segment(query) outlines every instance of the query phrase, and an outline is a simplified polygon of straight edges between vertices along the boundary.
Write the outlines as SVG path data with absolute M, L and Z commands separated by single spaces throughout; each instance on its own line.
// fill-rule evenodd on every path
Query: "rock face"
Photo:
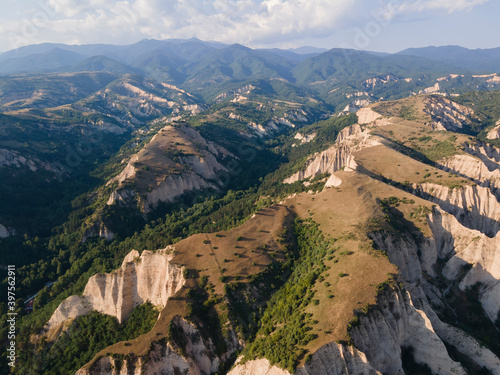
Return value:
M 300 133 L 297 133 L 294 137 L 294 139 L 300 140 L 300 143 L 303 144 L 308 143 L 316 138 L 316 133 L 313 133 L 306 135 L 305 136 Z
M 350 148 L 346 145 L 342 145 L 340 146 L 334 146 L 320 153 L 309 163 L 305 169 L 298 172 L 283 181 L 285 183 L 289 183 L 289 184 L 324 173 L 330 173 L 332 174 L 344 167 L 348 166 L 352 168 L 357 167 L 352 156 Z
M 500 120 L 494 125 L 496 125 L 494 128 L 489 131 L 487 135 L 487 139 L 496 139 L 500 138 Z
M 295 375 L 339 375 L 348 374 L 371 375 L 377 375 L 382 374 L 370 365 L 365 355 L 357 349 L 347 345 L 334 343 L 333 342 L 324 346 L 315 352 L 308 363 L 300 367 L 295 371 Z M 272 365 L 267 359 L 253 360 L 241 365 L 236 365 L 227 375 L 255 375 L 259 374 L 274 375 L 291 375 L 288 371 Z
M 384 374 L 404 374 L 401 358 L 401 350 L 405 347 L 412 347 L 415 361 L 429 366 L 434 374 L 466 374 L 461 365 L 450 358 L 444 344 L 435 332 L 430 321 L 425 312 L 417 309 L 407 294 L 397 287 L 393 290 L 386 291 L 378 298 L 377 305 L 368 315 L 360 318 L 361 324 L 350 331 L 351 336 L 357 348 L 365 353 L 370 364 Z
M 436 208 L 429 219 L 429 225 L 434 233 L 436 253 L 440 259 L 447 259 L 442 270 L 442 275 L 451 282 L 457 282 L 462 291 L 469 287 L 481 282 L 480 295 L 480 300 L 487 315 L 495 323 L 500 309 L 500 255 L 497 250 L 500 249 L 500 235 L 490 238 L 478 231 L 466 228 L 452 215 Z M 473 265 L 467 271 L 463 268 L 468 265 Z
M 119 361 L 109 356 L 102 357 L 90 368 L 85 367 L 77 371 L 75 375 L 91 375 L 95 374 L 118 375 L 157 374 L 171 375 L 186 374 L 212 374 L 217 372 L 221 363 L 227 361 L 236 350 L 240 349 L 240 345 L 234 334 L 225 339 L 226 353 L 220 356 L 216 355 L 216 345 L 208 336 L 202 335 L 196 327 L 182 318 L 174 317 L 173 322 L 184 339 L 182 349 L 168 342 L 166 344 L 154 343 L 146 355 L 130 360 Z
M 371 102 L 372 101 L 368 98 L 369 99 L 358 99 L 353 101 L 346 106 L 341 113 L 345 113 L 346 114 L 351 113 L 355 113 L 364 107 L 368 106 Z
M 437 316 L 435 311 L 444 310 L 453 299 L 428 282 L 429 277 L 436 278 L 443 277 L 448 285 L 457 285 L 463 291 L 477 282 L 481 283 L 479 299 L 491 320 L 495 321 L 500 307 L 499 296 L 500 271 L 498 249 L 500 237 L 490 238 L 477 231 L 466 228 L 452 215 L 445 212 L 439 208 L 435 208 L 429 216 L 428 223 L 433 235 L 417 244 L 413 238 L 389 233 L 372 234 L 372 238 L 382 250 L 386 251 L 390 261 L 398 266 L 406 288 L 411 292 L 414 307 L 421 314 L 430 330 L 434 331 L 441 341 L 453 346 L 461 353 L 481 368 L 485 367 L 493 374 L 500 374 L 500 359 L 490 351 L 464 332 L 441 321 Z M 414 343 L 419 343 L 422 335 L 414 335 L 411 345 L 414 349 L 414 356 L 418 363 L 426 363 L 437 373 L 446 373 L 438 370 L 429 361 L 436 359 L 446 360 L 439 352 L 439 348 L 435 348 L 435 354 L 429 352 L 418 359 L 419 355 Z M 473 267 L 466 267 L 469 263 Z M 379 323 L 375 327 L 382 327 Z M 365 353 L 370 358 L 369 352 Z M 378 308 L 384 305 L 378 304 Z
M 108 182 L 108 185 L 118 182 L 118 188 L 112 192 L 107 204 L 111 205 L 116 203 L 132 205 L 137 204 L 142 211 L 147 212 L 156 207 L 159 202 L 170 202 L 187 192 L 209 188 L 219 190 L 217 182 L 221 174 L 227 173 L 227 169 L 217 160 L 231 155 L 228 151 L 212 142 L 206 140 L 194 129 L 184 126 L 176 126 L 168 125 L 155 135 L 145 147 L 130 159 L 127 165 L 119 175 Z
M 358 123 L 361 124 L 367 124 L 376 120 L 381 117 L 383 116 L 381 115 L 370 108 L 361 108 L 356 114 L 358 118 Z
M 45 162 L 35 158 L 31 159 L 25 157 L 16 152 L 5 149 L 0 149 L 0 167 L 4 166 L 11 167 L 19 168 L 24 167 L 28 168 L 35 173 L 39 169 L 43 169 L 49 171 L 60 173 L 62 168 L 57 168 L 49 163 Z
M 445 186 L 429 183 L 414 186 L 416 195 L 420 196 L 437 204 L 445 211 L 455 216 L 465 227 L 478 230 L 490 237 L 494 237 L 500 229 L 500 204 L 492 193 L 486 188 L 475 186 L 466 185 L 460 188 L 451 189 Z
M 136 306 L 149 301 L 155 306 L 164 307 L 168 299 L 182 287 L 185 281 L 180 266 L 170 263 L 172 256 L 169 248 L 154 252 L 145 250 L 140 257 L 137 251 L 132 251 L 126 256 L 120 269 L 108 274 L 97 274 L 89 279 L 82 296 L 72 296 L 63 301 L 53 314 L 46 326 L 47 331 L 54 330 L 65 322 L 78 316 L 87 314 L 93 310 L 116 317 L 120 323 L 124 321 Z
M 96 221 L 86 230 L 84 234 L 82 239 L 82 243 L 86 242 L 88 238 L 95 237 L 95 236 L 99 237 L 104 238 L 109 241 L 113 240 L 114 238 L 114 233 L 110 230 L 106 226 L 102 221 Z
M 151 79 L 138 79 L 131 75 L 125 75 L 120 79 L 113 82 L 106 87 L 72 105 L 74 108 L 87 112 L 105 112 L 116 120 L 124 127 L 94 124 L 97 129 L 115 133 L 122 132 L 137 125 L 141 125 L 152 118 L 159 118 L 184 111 L 188 111 L 194 114 L 199 113 L 203 106 L 197 103 L 192 95 L 187 92 L 172 85 L 162 83 L 162 79 L 158 77 Z
M 470 117 L 474 115 L 474 111 L 467 107 L 440 96 L 427 96 L 424 102 L 425 106 L 424 111 L 430 115 L 432 120 L 431 126 L 435 130 L 453 130 L 461 129 L 470 125 Z
M 438 93 L 441 88 L 440 87 L 439 83 L 436 83 L 434 86 L 428 87 L 423 90 L 421 90 L 420 89 L 419 94 L 427 94 Z
M 307 164 L 306 168 L 296 173 L 290 177 L 284 180 L 284 183 L 291 183 L 316 176 L 325 173 L 333 175 L 333 173 L 343 168 L 347 171 L 355 170 L 357 166 L 352 153 L 366 147 L 370 147 L 380 144 L 377 140 L 370 135 L 368 130 L 363 129 L 359 124 L 355 124 L 344 129 L 338 134 L 337 139 L 334 145 L 325 151 L 313 155 Z M 337 186 L 341 181 L 336 177 L 331 177 L 326 186 Z
M 500 198 L 499 190 L 500 186 L 500 164 L 490 160 L 488 164 L 490 168 L 479 158 L 469 155 L 455 155 L 444 160 L 439 161 L 441 168 L 447 171 L 453 171 L 453 172 L 467 177 L 475 181 L 479 185 L 488 189 Z

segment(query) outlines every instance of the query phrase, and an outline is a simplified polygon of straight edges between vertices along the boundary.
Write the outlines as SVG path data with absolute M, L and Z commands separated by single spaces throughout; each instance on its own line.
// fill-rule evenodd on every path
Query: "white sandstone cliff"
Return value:
M 427 96 L 424 101 L 425 108 L 424 111 L 430 115 L 432 120 L 431 127 L 435 130 L 456 130 L 470 125 L 471 123 L 470 118 L 475 115 L 472 109 L 440 96 Z
M 86 366 L 77 371 L 75 375 L 91 375 L 95 374 L 106 375 L 127 375 L 156 374 L 169 375 L 188 374 L 199 375 L 216 373 L 223 362 L 228 361 L 231 355 L 241 347 L 235 335 L 231 330 L 225 339 L 226 351 L 223 355 L 216 355 L 216 345 L 211 338 L 200 333 L 199 329 L 189 322 L 176 316 L 172 321 L 184 338 L 182 348 L 170 342 L 163 344 L 154 341 L 146 354 L 130 359 L 119 360 L 113 357 L 107 356 L 102 357 L 90 368 Z
M 500 120 L 496 122 L 495 127 L 490 130 L 487 135 L 487 139 L 496 139 L 500 138 Z
M 492 193 L 486 188 L 475 185 L 476 186 L 467 185 L 457 188 L 452 189 L 448 187 L 431 183 L 426 183 L 419 185 L 414 184 L 414 190 L 417 195 L 438 204 L 443 210 L 453 215 L 466 227 L 479 230 L 490 237 L 494 237 L 500 229 L 500 204 Z
M 145 147 L 132 157 L 121 173 L 106 184 L 109 185 L 118 182 L 118 188 L 112 192 L 108 200 L 107 205 L 118 203 L 133 205 L 138 201 L 141 209 L 147 213 L 161 202 L 170 202 L 187 192 L 209 188 L 219 190 L 218 182 L 221 173 L 227 173 L 227 169 L 216 158 L 223 158 L 231 155 L 228 151 L 212 142 L 206 140 L 194 129 L 184 126 L 176 127 L 168 125 L 155 135 Z
M 81 296 L 71 296 L 62 302 L 51 317 L 45 328 L 50 331 L 56 329 L 64 323 L 81 315 L 85 315 L 93 310 L 116 317 L 120 323 L 125 320 L 135 307 L 148 301 L 159 307 L 164 307 L 171 296 L 181 289 L 185 282 L 181 267 L 171 262 L 173 256 L 168 248 L 154 252 L 144 250 L 141 256 L 134 250 L 129 253 L 124 260 L 121 268 L 108 274 L 96 274 L 90 278 Z
M 368 129 L 365 129 L 357 123 L 342 130 L 338 135 L 335 144 L 326 150 L 322 152 L 314 154 L 309 160 L 306 167 L 283 181 L 289 184 L 325 173 L 333 175 L 337 171 L 343 168 L 347 171 L 352 171 L 356 169 L 357 165 L 352 153 L 360 150 L 364 148 L 375 146 L 380 144 L 376 137 L 371 135 Z M 340 183 L 339 178 L 335 176 L 328 181 L 326 186 L 338 186 Z

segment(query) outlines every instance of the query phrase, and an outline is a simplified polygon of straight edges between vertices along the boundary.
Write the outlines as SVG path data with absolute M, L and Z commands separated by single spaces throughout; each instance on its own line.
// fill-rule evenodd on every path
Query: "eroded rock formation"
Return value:
M 116 317 L 120 323 L 125 320 L 132 311 L 134 307 L 148 301 L 159 307 L 164 307 L 168 299 L 182 287 L 185 281 L 182 272 L 182 267 L 171 263 L 171 249 L 166 248 L 155 252 L 144 250 L 141 256 L 136 250 L 130 252 L 124 260 L 121 268 L 108 274 L 97 274 L 90 278 L 81 296 L 71 296 L 64 300 L 53 314 L 46 326 L 46 330 L 53 331 L 65 323 L 81 315 L 85 315 L 93 310 Z

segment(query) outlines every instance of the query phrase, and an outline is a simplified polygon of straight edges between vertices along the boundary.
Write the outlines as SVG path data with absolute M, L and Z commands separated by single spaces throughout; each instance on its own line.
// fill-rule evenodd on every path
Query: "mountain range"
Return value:
M 0 346 L 0 374 L 227 374 L 234 375 L 449 374 L 500 374 L 500 57 L 497 49 L 473 50 L 453 46 L 410 49 L 392 55 L 344 49 L 260 49 L 193 40 L 147 40 L 124 46 L 40 44 L 0 54 L 0 268 L 16 265 L 16 299 L 0 302 L 0 340 L 9 341 L 8 312 L 16 312 L 16 367 L 9 371 L 9 347 Z M 10 279 L 1 277 L 0 288 L 7 290 Z

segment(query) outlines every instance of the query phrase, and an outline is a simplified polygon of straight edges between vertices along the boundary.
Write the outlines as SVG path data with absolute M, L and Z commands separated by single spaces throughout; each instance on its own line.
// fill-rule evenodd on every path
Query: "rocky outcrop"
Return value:
M 241 88 L 229 91 L 220 94 L 213 100 L 216 102 L 221 102 L 225 99 L 230 97 L 234 97 L 234 101 L 238 101 L 237 99 L 242 96 L 250 94 L 256 87 L 253 85 L 249 84 L 242 87 Z
M 348 138 L 354 136 L 363 132 L 363 128 L 358 124 L 353 125 L 345 128 L 341 130 L 337 136 L 336 141 L 336 143 L 340 143 L 348 140 Z
M 108 356 L 100 357 L 92 366 L 88 365 L 78 371 L 75 375 L 121 375 L 154 374 L 174 375 L 183 374 L 212 374 L 218 372 L 221 364 L 228 360 L 233 353 L 241 347 L 231 330 L 225 340 L 226 350 L 224 354 L 216 355 L 216 345 L 210 338 L 202 334 L 198 328 L 189 322 L 179 317 L 174 317 L 172 322 L 175 326 L 178 333 L 183 338 L 183 342 L 178 345 L 171 342 L 153 342 L 147 353 L 130 359 L 126 358 L 122 360 Z
M 371 108 L 367 107 L 368 108 L 363 108 L 359 110 L 356 114 L 358 118 L 358 123 L 361 124 L 367 124 L 372 122 L 382 117 L 383 116 L 376 112 Z
M 496 122 L 495 127 L 492 128 L 488 133 L 486 137 L 488 138 L 486 139 L 496 139 L 500 138 L 500 120 Z
M 89 227 L 85 230 L 82 240 L 82 244 L 86 242 L 88 238 L 95 237 L 99 237 L 104 238 L 109 241 L 113 240 L 114 238 L 114 233 L 101 221 L 103 220 L 97 220 Z
M 427 96 L 424 101 L 425 108 L 424 111 L 431 116 L 432 121 L 431 126 L 434 130 L 449 130 L 454 131 L 470 126 L 471 122 L 470 118 L 475 115 L 472 109 L 440 96 Z
M 354 347 L 343 344 L 339 344 L 331 342 L 318 350 L 312 355 L 310 361 L 303 366 L 299 367 L 295 373 L 297 375 L 339 375 L 348 374 L 371 375 L 378 375 L 382 373 L 378 371 L 368 362 L 365 354 Z
M 337 187 L 341 185 L 343 180 L 334 173 L 326 180 L 325 187 Z
M 368 106 L 371 102 L 372 101 L 368 98 L 369 99 L 358 99 L 351 102 L 343 109 L 342 113 L 348 114 L 349 113 L 355 113 L 364 107 Z
M 500 204 L 492 193 L 486 188 L 475 185 L 465 185 L 459 188 L 451 188 L 444 186 L 431 183 L 426 183 L 419 185 L 414 184 L 414 190 L 416 194 L 439 205 L 445 211 L 455 216 L 461 224 L 468 228 L 478 230 L 490 237 L 494 237 L 500 229 Z
M 365 355 L 354 347 L 332 342 L 324 346 L 315 352 L 308 363 L 300 367 L 295 371 L 294 375 L 339 375 L 348 374 L 371 375 L 379 375 L 381 373 L 373 368 L 368 361 Z M 255 359 L 242 364 L 237 364 L 227 375 L 255 375 L 259 374 L 274 375 L 290 375 L 290 372 L 273 365 L 266 359 Z
M 469 178 L 475 181 L 480 186 L 488 188 L 500 199 L 500 164 L 490 160 L 488 160 L 488 166 L 479 158 L 469 155 L 455 155 L 439 161 L 438 160 L 439 167 L 447 171 L 451 171 L 455 173 Z
M 496 312 L 489 309 L 493 306 L 499 309 L 498 296 L 498 288 L 499 278 L 497 246 L 493 242 L 497 243 L 498 239 L 490 239 L 478 232 L 463 227 L 455 217 L 435 207 L 428 220 L 433 235 L 417 242 L 412 237 L 393 233 L 373 233 L 371 237 L 380 249 L 386 251 L 390 261 L 398 266 L 406 288 L 410 291 L 412 300 L 417 302 L 412 304 L 425 321 L 430 330 L 436 333 L 440 340 L 455 347 L 460 353 L 482 368 L 484 366 L 493 374 L 500 374 L 500 359 L 489 350 L 463 331 L 441 321 L 433 310 L 444 310 L 453 299 L 428 282 L 429 278 L 445 277 L 449 285 L 458 284 L 462 291 L 476 282 L 468 283 L 468 273 L 475 274 L 474 268 L 489 269 L 482 276 L 488 275 L 487 280 L 483 278 L 480 282 L 485 282 L 486 286 L 481 289 L 480 299 L 488 315 Z M 418 362 L 427 364 L 434 369 L 429 362 L 440 356 L 432 353 L 427 353 L 428 360 L 422 359 Z M 418 343 L 424 335 L 413 335 L 412 341 Z M 463 266 L 471 262 L 475 265 L 468 271 Z M 415 360 L 420 356 L 412 343 L 414 351 Z M 418 316 L 409 319 L 413 322 L 418 321 Z M 395 316 L 401 316 L 401 312 L 396 311 Z M 376 323 L 377 329 L 384 326 Z M 496 295 L 496 301 L 491 295 Z M 368 359 L 370 352 L 366 352 Z M 377 309 L 382 305 L 378 303 Z M 438 267 L 438 261 L 442 266 Z
M 62 170 L 62 168 L 58 168 L 50 163 L 44 162 L 36 158 L 31 158 L 23 156 L 17 152 L 4 149 L 0 149 L 0 167 L 4 166 L 18 168 L 25 167 L 35 172 L 39 169 L 43 169 L 51 172 L 60 173 Z
M 348 98 L 359 97 L 365 96 L 369 97 L 371 95 L 368 92 L 364 91 L 357 91 L 359 92 L 351 93 L 347 93 L 344 95 Z
M 489 171 L 492 171 L 496 169 L 500 169 L 500 149 L 496 147 L 480 142 L 475 142 L 477 143 L 471 145 L 467 143 L 464 146 L 464 151 L 478 158 L 485 164 Z
M 493 238 L 488 237 L 476 230 L 469 229 L 460 224 L 455 217 L 436 208 L 429 219 L 429 225 L 434 235 L 438 258 L 447 260 L 442 269 L 442 274 L 448 281 L 458 283 L 461 290 L 463 291 L 477 283 L 482 283 L 479 292 L 479 298 L 488 317 L 495 323 L 500 309 L 500 252 L 500 234 Z M 473 266 L 465 269 L 467 265 Z
M 377 139 L 371 136 L 369 131 L 364 129 L 357 123 L 342 130 L 338 135 L 335 144 L 328 149 L 312 156 L 309 160 L 305 169 L 299 171 L 290 177 L 284 180 L 284 183 L 292 183 L 326 173 L 333 175 L 335 172 L 344 168 L 347 171 L 352 171 L 356 169 L 357 165 L 352 154 L 353 152 L 380 144 Z M 327 186 L 331 186 L 339 182 L 335 176 L 331 181 L 327 182 Z
M 26 158 L 22 156 L 17 153 L 4 149 L 0 149 L 0 166 L 11 166 L 19 168 L 19 167 L 24 166 L 28 167 L 30 170 L 34 171 L 38 170 L 35 162 Z
M 430 321 L 425 312 L 416 308 L 408 294 L 396 286 L 393 290 L 384 291 L 377 299 L 377 304 L 368 315 L 360 317 L 360 325 L 350 330 L 350 334 L 356 347 L 366 354 L 367 360 L 371 365 L 382 373 L 389 374 L 404 374 L 401 357 L 402 349 L 408 347 L 413 348 L 414 360 L 418 363 L 428 365 L 434 374 L 466 374 L 461 365 L 450 358 L 444 344 L 435 332 Z
M 338 146 L 336 145 L 316 155 L 309 163 L 305 169 L 298 172 L 283 181 L 286 183 L 292 184 L 291 183 L 316 176 L 320 174 L 327 173 L 332 174 L 342 168 L 347 167 L 354 169 L 356 168 L 356 164 L 350 150 L 349 146 L 345 145 Z
M 143 211 L 147 213 L 156 206 L 158 202 L 173 202 L 176 198 L 189 191 L 202 190 L 208 188 L 218 190 L 219 186 L 209 181 L 193 171 L 189 171 L 179 175 L 174 175 L 166 177 L 156 188 L 146 194 L 146 198 L 143 204 Z M 207 168 L 207 172 L 213 173 L 213 179 L 217 177 L 214 172 L 217 170 Z
M 212 142 L 206 140 L 195 130 L 187 126 L 176 126 L 168 125 L 155 135 L 143 149 L 133 156 L 119 175 L 108 182 L 108 185 L 118 182 L 118 188 L 112 192 L 108 200 L 107 205 L 118 203 L 134 206 L 138 204 L 141 210 L 147 213 L 156 207 L 159 202 L 170 202 L 187 192 L 206 189 L 219 189 L 217 182 L 221 174 L 229 172 L 217 159 L 231 156 L 228 151 Z
M 439 83 L 436 83 L 434 86 L 428 87 L 422 90 L 420 90 L 418 94 L 429 94 L 438 93 L 441 88 L 440 87 Z
M 394 82 L 399 80 L 399 78 L 391 74 L 381 77 L 376 77 L 370 78 L 366 80 L 361 83 L 365 88 L 369 88 L 373 89 L 377 86 L 385 84 L 389 82 Z
M 300 144 L 303 144 L 308 143 L 316 138 L 316 133 L 306 134 L 308 135 L 302 135 L 301 133 L 297 133 L 294 137 L 294 139 L 296 139 L 300 141 Z
M 237 364 L 227 375 L 252 375 L 256 374 L 275 375 L 290 375 L 290 372 L 271 364 L 267 359 L 263 358 L 263 359 L 252 360 L 247 362 L 243 364 Z
M 164 307 L 168 299 L 182 287 L 185 281 L 182 272 L 182 267 L 171 263 L 173 256 L 168 248 L 154 252 L 145 250 L 140 257 L 136 250 L 130 252 L 124 260 L 120 269 L 108 274 L 97 274 L 90 278 L 81 296 L 72 296 L 63 301 L 53 314 L 46 326 L 47 331 L 53 331 L 67 321 L 88 313 L 93 310 L 116 317 L 120 323 L 126 319 L 134 307 L 148 301 L 156 306 Z

